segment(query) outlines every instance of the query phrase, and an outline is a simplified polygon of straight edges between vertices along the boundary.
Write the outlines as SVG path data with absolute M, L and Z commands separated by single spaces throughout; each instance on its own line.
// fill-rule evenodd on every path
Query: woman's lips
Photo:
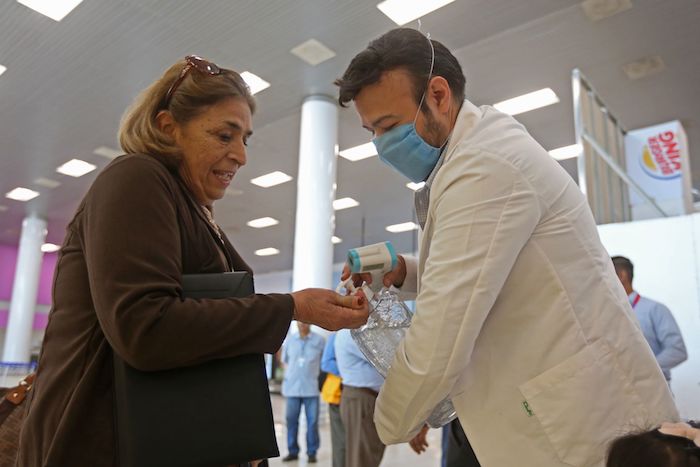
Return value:
M 225 184 L 229 184 L 233 178 L 235 174 L 235 171 L 217 170 L 213 170 L 214 175 L 223 183 Z

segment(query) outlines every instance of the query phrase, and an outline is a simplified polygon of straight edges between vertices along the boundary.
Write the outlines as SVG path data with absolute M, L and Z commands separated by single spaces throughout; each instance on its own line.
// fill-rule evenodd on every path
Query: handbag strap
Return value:
M 0 423 L 1 425 L 8 416 L 12 413 L 12 411 L 24 401 L 28 393 L 32 388 L 35 376 L 35 373 L 32 373 L 27 376 L 15 387 L 8 389 L 4 397 L 0 403 Z
M 29 390 L 31 390 L 35 376 L 35 372 L 27 376 L 15 387 L 8 390 L 5 396 L 5 400 L 17 406 L 23 402 Z

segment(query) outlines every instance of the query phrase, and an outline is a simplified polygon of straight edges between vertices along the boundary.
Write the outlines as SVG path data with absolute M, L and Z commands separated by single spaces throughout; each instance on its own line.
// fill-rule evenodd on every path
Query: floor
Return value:
M 428 450 L 420 455 L 415 454 L 407 444 L 388 446 L 385 452 L 381 467 L 439 467 L 441 453 L 440 446 L 441 430 L 429 430 L 428 439 L 429 446 Z M 326 404 L 322 402 L 319 425 L 321 442 L 319 450 L 317 454 L 318 462 L 310 466 L 328 467 L 332 466 L 331 453 L 330 428 Z M 287 452 L 285 415 L 284 409 L 285 405 L 284 398 L 276 393 L 271 395 L 278 443 L 281 456 L 285 456 Z M 269 463 L 271 467 L 300 467 L 309 465 L 306 460 L 304 436 L 305 432 L 305 423 L 302 416 L 299 441 L 301 448 L 300 459 L 294 462 L 282 463 L 280 458 L 271 459 Z

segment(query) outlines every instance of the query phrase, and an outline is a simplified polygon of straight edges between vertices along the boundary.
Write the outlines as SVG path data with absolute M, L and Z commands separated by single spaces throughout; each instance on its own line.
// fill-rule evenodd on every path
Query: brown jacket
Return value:
M 224 263 L 218 238 L 178 176 L 153 157 L 142 155 L 128 155 L 116 159 L 99 175 L 80 205 L 68 228 L 55 273 L 52 307 L 39 362 L 38 374 L 21 438 L 18 467 L 97 467 L 117 465 L 113 413 L 113 385 L 112 348 L 136 369 L 156 370 L 191 365 L 211 359 L 249 353 L 274 353 L 281 345 L 292 318 L 294 305 L 290 295 L 274 294 L 243 298 L 195 300 L 180 298 L 182 274 L 223 272 L 231 269 Z M 226 258 L 234 270 L 251 270 L 224 237 Z

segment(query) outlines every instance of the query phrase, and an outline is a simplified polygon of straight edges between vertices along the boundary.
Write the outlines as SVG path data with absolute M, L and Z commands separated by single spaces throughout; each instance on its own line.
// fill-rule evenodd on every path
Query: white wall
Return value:
M 634 264 L 634 287 L 641 295 L 663 303 L 671 310 L 681 330 L 688 352 L 688 360 L 672 370 L 672 387 L 682 418 L 700 419 L 700 250 L 700 214 L 682 216 L 599 226 L 601 240 L 611 256 L 620 255 L 628 257 Z

